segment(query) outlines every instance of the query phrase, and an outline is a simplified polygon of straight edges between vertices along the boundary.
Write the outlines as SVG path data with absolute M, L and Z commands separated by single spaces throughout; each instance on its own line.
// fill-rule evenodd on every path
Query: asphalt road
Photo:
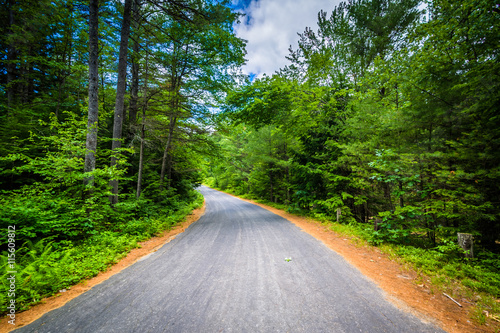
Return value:
M 340 256 L 286 220 L 264 209 L 203 186 L 200 190 L 206 199 L 206 211 L 203 217 L 165 246 L 63 306 L 45 315 L 30 325 L 17 329 L 15 333 L 28 332 L 77 332 L 81 333 L 176 332 L 202 333 L 209 332 L 368 332 L 442 332 L 439 328 L 421 321 L 413 315 L 403 312 L 385 300 L 383 292 Z

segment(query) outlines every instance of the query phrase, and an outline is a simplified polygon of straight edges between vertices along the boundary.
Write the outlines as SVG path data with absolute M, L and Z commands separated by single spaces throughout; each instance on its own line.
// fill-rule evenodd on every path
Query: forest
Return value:
M 1 34 L 0 109 L 1 124 L 0 173 L 0 206 L 2 267 L 13 266 L 2 271 L 1 312 L 6 310 L 9 271 L 16 271 L 16 308 L 21 310 L 60 290 L 96 274 L 118 260 L 139 242 L 171 227 L 204 201 L 195 189 L 203 180 L 202 159 L 216 147 L 209 134 L 213 123 L 215 108 L 222 103 L 226 91 L 235 84 L 245 53 L 245 42 L 234 35 L 233 26 L 240 15 L 229 9 L 227 1 L 142 0 L 40 1 L 21 1 L 5 0 L 0 9 Z M 15 244 L 15 258 L 7 250 L 6 243 Z
M 195 189 L 201 183 L 242 196 L 266 201 L 289 211 L 336 225 L 376 246 L 386 246 L 444 285 L 459 280 L 462 289 L 484 294 L 475 319 L 485 322 L 484 309 L 500 314 L 500 246 L 500 6 L 487 0 L 349 0 L 318 12 L 317 28 L 298 33 L 298 47 L 289 47 L 289 65 L 272 74 L 252 79 L 242 73 L 246 41 L 236 36 L 234 29 L 241 17 L 228 0 L 153 0 L 25 1 L 3 0 L 0 9 L 1 42 L 0 75 L 0 216 L 3 267 L 13 264 L 17 274 L 16 309 L 23 311 L 47 296 L 103 271 L 140 242 L 174 225 L 204 200 Z M 474 256 L 470 259 L 457 244 L 457 232 L 474 235 Z M 3 272 L 0 288 L 0 304 L 7 305 L 7 271 Z M 15 258 L 9 255 L 6 245 L 15 241 Z
M 500 231 L 500 24 L 500 7 L 488 1 L 464 0 L 410 1 L 343 1 L 332 10 L 321 11 L 318 15 L 318 29 L 306 28 L 298 37 L 298 47 L 289 49 L 290 64 L 275 73 L 243 84 L 229 93 L 219 118 L 220 126 L 213 136 L 221 150 L 220 156 L 209 156 L 206 182 L 213 187 L 250 198 L 259 199 L 294 213 L 337 224 L 334 228 L 363 239 L 370 244 L 389 248 L 389 252 L 413 264 L 418 271 L 430 275 L 436 284 L 458 295 L 468 288 L 500 297 L 499 235 Z M 473 258 L 466 258 L 457 241 L 457 233 L 473 234 Z M 482 323 L 486 320 L 483 310 L 499 309 L 494 300 L 478 307 L 476 319 Z M 460 287 L 452 287 L 458 279 Z

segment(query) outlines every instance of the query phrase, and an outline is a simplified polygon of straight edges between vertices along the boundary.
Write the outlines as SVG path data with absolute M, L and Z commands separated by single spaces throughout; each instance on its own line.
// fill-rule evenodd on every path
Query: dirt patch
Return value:
M 38 304 L 24 312 L 16 313 L 16 325 L 8 324 L 9 317 L 5 317 L 0 320 L 0 333 L 9 332 L 15 329 L 29 324 L 39 318 L 44 314 L 54 309 L 58 308 L 119 272 L 125 268 L 135 263 L 142 257 L 156 251 L 164 245 L 174 239 L 179 234 L 185 231 L 190 225 L 198 220 L 203 214 L 205 210 L 205 204 L 203 206 L 195 210 L 183 221 L 169 231 L 167 231 L 160 235 L 143 242 L 139 243 L 140 247 L 131 250 L 128 255 L 107 270 L 88 280 L 83 281 L 67 290 L 50 297 L 44 299 Z
M 378 248 L 372 246 L 360 244 L 329 229 L 328 225 L 311 219 L 293 215 L 272 207 L 249 200 L 240 198 L 242 200 L 252 203 L 268 210 L 288 220 L 306 232 L 322 242 L 331 249 L 343 256 L 346 260 L 357 268 L 366 276 L 376 283 L 387 294 L 387 299 L 399 308 L 415 315 L 424 321 L 434 323 L 449 333 L 464 333 L 497 332 L 497 328 L 487 325 L 478 326 L 474 324 L 470 318 L 471 305 L 463 302 L 461 303 L 463 307 L 458 306 L 434 287 L 427 281 L 417 280 L 418 274 L 413 270 L 390 259 L 387 254 L 382 253 Z

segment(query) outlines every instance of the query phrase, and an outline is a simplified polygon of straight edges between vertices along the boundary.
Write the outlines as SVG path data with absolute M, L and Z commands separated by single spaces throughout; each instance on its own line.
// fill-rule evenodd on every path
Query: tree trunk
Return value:
M 135 40 L 133 42 L 132 70 L 131 91 L 131 96 L 129 108 L 129 121 L 130 125 L 134 125 L 137 120 L 138 106 L 137 102 L 138 100 L 139 78 L 139 51 L 140 47 L 139 42 L 139 36 L 138 32 L 139 26 L 139 9 L 138 0 L 135 0 L 133 6 L 133 24 Z
M 394 206 L 392 202 L 390 187 L 391 186 L 387 183 L 384 183 L 383 186 L 384 191 L 384 195 L 386 199 L 388 207 L 391 212 L 394 211 Z
M 290 172 L 288 164 L 286 167 L 286 204 L 289 205 L 291 201 L 290 188 Z
M 403 208 L 404 206 L 404 200 L 402 192 L 403 192 L 403 185 L 402 181 L 399 181 L 398 183 L 400 192 L 399 196 L 400 195 L 399 199 L 400 203 L 400 207 Z
M 84 172 L 90 172 L 96 169 L 96 159 L 95 154 L 97 147 L 98 103 L 98 88 L 99 84 L 98 79 L 98 5 L 99 0 L 91 0 L 89 10 L 89 50 L 89 88 L 88 95 L 89 99 L 87 132 L 86 143 L 86 152 L 84 166 Z M 93 176 L 86 179 L 84 183 L 93 185 Z
M 144 150 L 145 130 L 144 119 L 145 121 L 145 113 L 143 110 L 143 116 L 142 118 L 143 122 L 141 128 L 141 137 L 140 148 L 139 165 L 138 176 L 137 187 L 136 196 L 138 200 L 140 196 L 142 188 L 142 182 L 143 164 Z
M 177 119 L 177 116 L 170 115 L 169 131 L 167 141 L 164 151 L 162 162 L 162 166 L 161 170 L 160 181 L 161 186 L 163 187 L 163 184 L 165 176 L 167 164 L 167 159 L 175 127 Z
M 269 173 L 270 192 L 270 201 L 273 202 L 273 174 L 272 169 Z
M 285 169 L 286 181 L 286 205 L 289 205 L 291 201 L 290 190 L 290 170 L 289 165 L 288 163 L 290 159 L 288 153 L 288 147 L 287 143 L 288 137 L 286 133 L 285 132 L 284 152 L 285 156 L 284 157 L 287 162 Z
M 133 60 L 132 67 L 131 95 L 129 109 L 129 122 L 132 127 L 137 122 L 138 104 L 137 105 L 138 97 L 139 75 L 139 65 L 136 59 Z M 138 43 L 134 43 L 134 54 L 137 54 L 139 49 Z
M 27 103 L 31 103 L 32 102 L 35 90 L 35 86 L 34 73 L 35 72 L 33 63 L 30 59 L 30 61 L 27 65 L 27 69 L 28 77 L 27 76 L 28 81 L 26 87 L 27 85 L 26 99 Z M 34 56 L 34 52 L 32 51 L 32 47 L 30 47 L 30 56 Z
M 460 247 L 464 250 L 466 259 L 467 258 L 472 258 L 474 257 L 473 248 L 473 235 L 471 234 L 463 233 L 459 233 L 457 234 L 458 238 L 458 243 Z
M 166 175 L 168 183 L 167 185 L 167 189 L 170 188 L 172 179 L 172 169 L 173 157 L 171 153 L 169 153 L 167 159 L 167 173 Z
M 136 196 L 138 200 L 142 191 L 142 185 L 143 163 L 144 150 L 145 132 L 145 123 L 147 106 L 148 98 L 148 54 L 146 54 L 145 71 L 144 94 L 144 100 L 142 108 L 142 116 L 141 137 L 140 152 L 139 165 L 138 176 Z M 146 42 L 146 47 L 148 46 Z
M 121 146 L 122 131 L 123 119 L 124 99 L 126 88 L 126 79 L 127 61 L 128 43 L 130 30 L 131 10 L 132 0 L 125 0 L 123 19 L 121 33 L 121 37 L 119 57 L 118 70 L 117 90 L 116 95 L 114 115 L 113 136 L 112 147 L 113 153 L 111 159 L 111 167 L 115 166 L 117 162 L 117 156 L 116 158 L 117 151 Z M 113 195 L 109 198 L 112 205 L 118 202 L 118 179 L 114 179 L 110 181 Z
M 15 74 L 14 76 L 15 66 L 13 62 L 16 59 L 15 52 L 16 54 L 12 39 L 8 46 L 7 61 L 8 59 L 7 66 L 7 83 L 6 87 L 7 93 L 7 105 L 9 110 L 13 105 L 14 92 L 14 88 L 12 83 L 14 80 Z M 9 0 L 8 4 L 9 6 L 9 32 L 10 36 L 13 32 L 14 18 L 14 13 L 12 8 L 14 4 L 14 0 Z M 10 109 L 8 112 L 10 113 Z
M 22 104 L 28 104 L 27 95 L 28 77 L 27 64 L 25 63 L 21 60 L 19 71 L 19 93 L 18 95 L 20 100 Z M 27 55 L 28 57 L 30 56 L 29 51 Z
M 272 164 L 270 164 L 269 180 L 270 184 L 270 201 L 273 202 L 274 191 L 273 180 L 273 169 L 274 165 Z M 270 148 L 269 155 L 271 159 L 273 157 L 272 140 L 272 131 L 270 131 L 269 136 L 269 150 Z
M 434 214 L 431 214 L 431 221 L 427 220 L 427 226 L 428 230 L 427 234 L 429 239 L 432 243 L 435 247 L 436 245 L 436 235 L 435 231 L 436 227 L 435 222 L 435 218 Z M 432 196 L 431 199 L 432 201 Z

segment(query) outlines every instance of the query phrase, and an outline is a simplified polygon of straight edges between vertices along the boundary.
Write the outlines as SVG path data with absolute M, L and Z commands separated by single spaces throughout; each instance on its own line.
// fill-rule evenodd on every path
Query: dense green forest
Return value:
M 415 0 L 358 0 L 344 2 L 334 8 L 318 13 L 318 30 L 308 28 L 298 36 L 298 48 L 289 48 L 290 65 L 275 73 L 242 85 L 230 93 L 220 118 L 220 126 L 213 136 L 222 151 L 219 156 L 208 158 L 207 183 L 215 187 L 252 198 L 262 199 L 282 206 L 292 212 L 309 215 L 325 221 L 338 221 L 372 244 L 397 244 L 395 252 L 415 264 L 419 270 L 434 275 L 437 282 L 446 285 L 457 279 L 476 291 L 485 291 L 500 297 L 500 262 L 499 258 L 500 202 L 500 7 L 490 1 L 474 0 L 438 0 L 425 3 Z M 465 259 L 463 250 L 457 244 L 458 232 L 474 235 L 475 259 Z
M 274 202 L 285 203 L 297 210 L 310 210 L 319 215 L 335 216 L 337 209 L 341 209 L 343 222 L 373 223 L 372 219 L 381 219 L 373 241 L 403 240 L 416 230 L 434 246 L 438 238 L 453 235 L 458 231 L 473 233 L 481 246 L 495 251 L 500 230 L 500 110 L 499 9 L 487 1 L 431 1 L 423 14 L 419 9 L 419 1 L 379 1 L 341 2 L 330 14 L 321 11 L 318 16 L 319 30 L 306 29 L 300 36 L 299 48 L 290 50 L 291 65 L 274 74 L 243 85 L 229 94 L 223 115 L 226 123 L 215 136 L 225 154 L 211 163 L 210 184 L 241 193 L 249 193 Z
M 3 0 L 0 9 L 1 42 L 0 75 L 0 204 L 1 244 L 16 243 L 14 268 L 17 272 L 16 308 L 22 309 L 107 267 L 139 242 L 173 225 L 203 200 L 195 189 L 202 181 L 213 187 L 282 205 L 290 211 L 328 221 L 338 221 L 374 244 L 400 244 L 399 253 L 428 261 L 417 264 L 463 282 L 470 289 L 500 297 L 500 58 L 500 7 L 488 0 L 352 0 L 318 13 L 318 30 L 309 28 L 298 35 L 298 48 L 289 48 L 289 66 L 254 80 L 241 75 L 246 43 L 232 31 L 240 16 L 226 0 L 153 0 L 25 1 Z M 457 232 L 474 234 L 475 259 L 466 259 L 456 243 Z M 7 270 L 2 276 L 1 305 L 7 304 Z M 5 268 L 11 262 L 8 250 L 0 258 Z
M 6 312 L 9 271 L 16 271 L 16 308 L 21 309 L 106 268 L 139 242 L 172 226 L 204 200 L 194 188 L 202 182 L 203 156 L 215 148 L 208 136 L 215 108 L 222 102 L 226 92 L 234 84 L 245 53 L 245 42 L 234 35 L 233 26 L 240 15 L 229 9 L 227 1 L 142 0 L 38 1 L 21 1 L 5 0 L 0 7 L 1 34 L 0 85 L 0 140 L 4 143 L 0 149 L 0 206 L 2 266 L 11 268 L 2 272 L 1 311 Z M 7 250 L 6 243 L 15 244 L 15 258 Z

